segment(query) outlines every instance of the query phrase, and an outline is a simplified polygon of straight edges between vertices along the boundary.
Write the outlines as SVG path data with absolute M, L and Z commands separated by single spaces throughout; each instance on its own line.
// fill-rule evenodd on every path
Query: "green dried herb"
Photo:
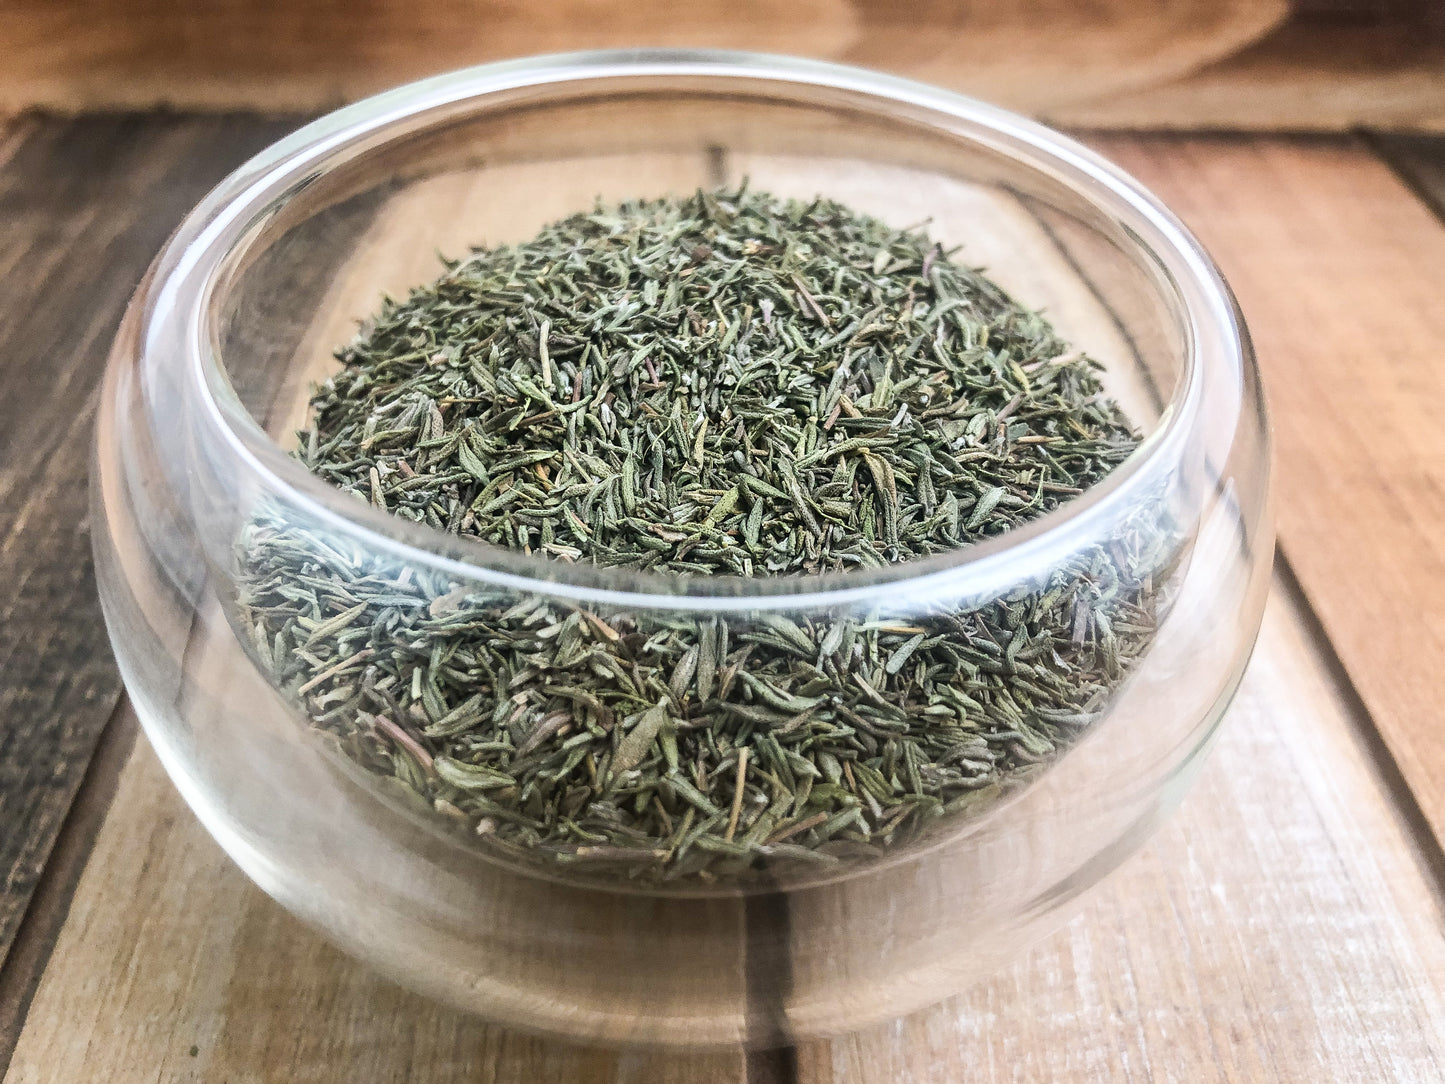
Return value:
M 1137 436 L 1085 357 L 1071 352 L 1046 323 L 916 231 L 898 231 L 831 201 L 789 202 L 745 189 L 604 207 L 560 221 L 524 244 L 479 251 L 382 313 L 337 355 L 342 369 L 317 390 L 298 456 L 316 474 L 389 512 L 452 533 L 562 561 L 688 575 L 795 575 L 885 566 L 955 549 L 1035 518 L 1099 481 L 1136 447 Z M 486 846 L 521 860 L 649 880 L 742 875 L 766 860 L 773 869 L 871 857 L 1026 780 L 1094 720 L 1153 636 L 1160 589 L 1179 553 L 1160 508 L 1143 508 L 1115 540 L 997 599 L 940 601 L 929 613 L 599 612 L 406 569 L 272 507 L 257 514 L 242 538 L 239 617 L 263 666 L 355 760 L 475 831 Z

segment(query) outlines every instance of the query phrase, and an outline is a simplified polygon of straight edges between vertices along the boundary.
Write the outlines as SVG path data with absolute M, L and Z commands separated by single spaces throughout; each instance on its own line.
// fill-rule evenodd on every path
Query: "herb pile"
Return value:
M 885 566 L 952 550 L 1034 519 L 1101 480 L 1137 446 L 1135 430 L 1100 385 L 1096 367 L 979 273 L 960 265 L 918 230 L 898 230 L 823 198 L 804 204 L 741 189 L 599 208 L 552 224 L 527 243 L 479 251 L 380 313 L 338 356 L 341 369 L 318 389 L 298 456 L 317 475 L 392 513 L 449 532 L 560 561 L 686 575 L 796 575 Z M 1177 555 L 1159 509 L 1142 509 L 1117 538 L 994 600 L 936 600 L 923 611 L 696 613 L 585 608 L 403 568 L 274 506 L 256 515 L 241 541 L 239 617 L 263 666 L 353 758 L 514 858 L 646 881 L 718 877 L 872 856 L 1023 781 L 1091 723 L 1153 637 L 1160 587 Z

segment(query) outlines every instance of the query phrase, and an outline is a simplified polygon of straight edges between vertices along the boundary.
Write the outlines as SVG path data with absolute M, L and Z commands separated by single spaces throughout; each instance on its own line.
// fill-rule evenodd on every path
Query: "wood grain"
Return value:
M 1445 21 L 1435 0 L 1168 0 L 1142 6 L 1119 0 L 1083 5 L 1064 0 L 1005 0 L 987 5 L 947 0 L 894 4 L 878 0 L 709 0 L 682 6 L 658 0 L 623 5 L 567 0 L 520 5 L 504 0 L 425 0 L 405 6 L 325 0 L 210 3 L 201 8 L 174 0 L 33 0 L 0 6 L 0 40 L 9 43 L 0 80 L 0 107 L 67 109 L 146 107 L 319 109 L 437 71 L 505 57 L 574 49 L 637 45 L 703 46 L 787 52 L 878 67 L 973 93 L 1066 125 L 1143 129 L 1345 130 L 1359 126 L 1445 130 Z
M 1283 591 L 1272 601 L 1258 653 L 1212 762 L 1176 820 L 1098 892 L 1084 915 L 1001 975 L 936 1010 L 835 1042 L 810 1044 L 798 1054 L 799 1080 L 813 1082 L 1096 1080 L 1428 1082 L 1445 1076 L 1445 954 L 1435 897 L 1363 749 L 1345 696 L 1322 666 L 1294 601 Z M 187 812 L 144 742 L 128 768 L 4 1083 L 46 1082 L 348 1081 L 728 1081 L 744 1079 L 742 1057 L 623 1054 L 530 1039 L 479 1023 L 402 992 L 326 946 L 248 884 Z
M 1395 129 L 1445 130 L 1445 34 L 1441 28 L 1397 23 L 1306 22 L 1297 20 L 1233 54 L 1185 75 L 1140 89 L 1059 105 L 1045 110 L 1046 120 L 1065 126 L 1154 130 L 1345 131 L 1364 126 Z
M 284 130 L 284 124 L 246 119 L 104 119 L 62 123 L 22 122 L 15 139 L 0 145 L 0 353 L 0 582 L 0 825 L 0 961 L 4 958 L 100 732 L 116 703 L 121 686 L 108 651 L 95 594 L 85 525 L 93 392 L 121 310 L 149 260 L 186 209 L 235 162 Z
M 61 827 L 16 933 L 0 976 L 0 1075 L 13 1049 L 39 981 L 66 920 L 75 889 L 86 866 L 96 835 L 108 812 L 123 769 L 130 758 L 138 728 L 123 698 L 102 732 L 74 800 Z
M 924 0 L 902 5 L 883 0 L 652 0 L 610 3 L 593 0 L 415 0 L 407 4 L 329 0 L 218 0 L 201 6 L 179 0 L 16 0 L 0 7 L 0 41 L 6 42 L 6 63 L 0 71 L 0 107 L 36 105 L 65 109 L 151 106 L 317 109 L 438 71 L 506 57 L 588 48 L 680 45 L 793 53 L 871 65 L 936 81 L 1029 110 L 1153 85 L 1183 75 L 1260 37 L 1284 17 L 1288 0 L 1098 0 L 1085 6 L 1070 0 Z
M 1445 278 L 1445 227 L 1362 142 L 1344 139 L 1316 140 L 1099 137 L 1095 143 L 1151 186 L 1197 230 L 1235 288 L 1252 331 L 1272 404 L 1277 444 L 1280 544 L 1439 841 L 1445 841 L 1445 747 L 1440 728 L 1445 695 L 1445 448 L 1437 404 L 1445 400 L 1445 367 L 1439 363 L 1445 320 L 1439 285 Z

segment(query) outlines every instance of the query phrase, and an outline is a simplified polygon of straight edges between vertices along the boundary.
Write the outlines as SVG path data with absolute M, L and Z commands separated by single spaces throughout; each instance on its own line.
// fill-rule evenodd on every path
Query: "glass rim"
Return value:
M 941 88 L 856 67 L 784 56 L 713 50 L 624 49 L 548 55 L 481 65 L 406 84 L 329 113 L 266 148 L 228 176 L 187 216 L 160 255 L 143 291 L 140 349 L 151 353 L 163 326 L 179 331 L 188 393 L 194 390 L 203 425 L 227 445 L 241 468 L 307 516 L 409 564 L 423 565 L 454 579 L 568 600 L 620 607 L 723 611 L 856 606 L 906 595 L 930 597 L 986 596 L 1054 566 L 1078 549 L 1079 538 L 1131 508 L 1179 464 L 1205 397 L 1205 381 L 1241 377 L 1247 353 L 1246 338 L 1225 280 L 1193 235 L 1161 202 L 1124 171 L 1068 136 L 1012 112 Z M 636 79 L 693 77 L 735 82 L 738 95 L 761 83 L 851 94 L 859 111 L 883 116 L 899 108 L 943 134 L 982 145 L 1066 186 L 1122 227 L 1162 273 L 1184 322 L 1183 370 L 1153 430 L 1103 480 L 1053 510 L 1002 534 L 929 557 L 868 569 L 749 577 L 632 570 L 567 562 L 448 534 L 377 509 L 312 474 L 266 433 L 236 395 L 216 347 L 212 300 L 225 288 L 220 273 L 289 199 L 319 176 L 406 136 L 477 111 L 509 92 Z

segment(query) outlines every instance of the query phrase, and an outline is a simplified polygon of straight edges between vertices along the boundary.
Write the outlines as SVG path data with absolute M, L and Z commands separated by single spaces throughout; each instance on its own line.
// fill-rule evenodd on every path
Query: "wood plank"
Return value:
M 196 120 L 104 118 L 71 122 L 24 122 L 18 140 L 0 147 L 0 383 L 0 581 L 8 586 L 0 598 L 0 825 L 0 961 L 4 957 L 120 687 L 101 626 L 85 526 L 93 391 L 121 311 L 150 258 L 182 215 L 230 166 L 289 127 L 286 123 L 233 118 Z
M 4 967 L 0 969 L 0 1074 L 14 1046 L 41 976 L 68 915 L 70 901 L 89 858 L 96 835 L 107 814 L 121 774 L 133 748 L 138 728 L 123 699 L 102 733 L 74 801 L 64 821 L 16 933 Z
M 1445 743 L 1440 740 L 1441 706 L 1445 699 L 1445 477 L 1445 433 L 1436 406 L 1445 396 L 1445 367 L 1439 363 L 1445 320 L 1439 285 L 1445 278 L 1445 227 L 1364 144 L 1350 139 L 1317 140 L 1098 137 L 1093 142 L 1142 179 L 1196 228 L 1234 286 L 1252 330 L 1272 407 L 1277 443 L 1277 501 L 1282 548 L 1438 839 L 1445 840 Z
M 661 0 L 604 8 L 581 0 L 549 0 L 532 6 L 428 0 L 403 7 L 345 5 L 341 0 L 213 4 L 200 11 L 178 2 L 115 0 L 104 3 L 12 4 L 0 12 L 0 39 L 11 43 L 0 79 L 0 108 L 114 109 L 151 107 L 321 109 L 425 74 L 503 57 L 613 45 L 687 45 L 787 52 L 873 66 L 979 95 L 1065 125 L 1135 129 L 1347 130 L 1359 126 L 1445 130 L 1445 25 L 1433 0 L 1296 0 L 1286 21 L 1284 0 L 1169 0 L 1141 6 L 1121 0 L 1084 5 L 1058 0 L 1009 0 L 984 7 L 950 0 L 893 4 L 878 0 L 706 0 L 683 11 Z
M 1405 21 L 1361 25 L 1346 21 L 1309 22 L 1298 19 L 1244 49 L 1179 78 L 1138 89 L 1065 104 L 1044 111 L 1047 121 L 1066 126 L 1144 130 L 1345 131 L 1364 126 L 1445 131 L 1445 23 L 1431 27 Z
M 1288 0 L 1156 0 L 1144 6 L 1129 0 L 1007 0 L 986 4 L 920 0 L 903 6 L 887 0 L 697 0 L 684 6 L 665 0 L 600 5 L 593 0 L 544 0 L 526 5 L 497 0 L 416 0 L 406 5 L 356 4 L 341 0 L 227 0 L 199 6 L 180 0 L 54 0 L 0 6 L 0 41 L 6 41 L 6 63 L 0 71 L 0 106 L 70 109 L 164 106 L 316 110 L 438 71 L 509 57 L 577 49 L 647 45 L 750 49 L 851 61 L 925 78 L 1030 111 L 1167 82 L 1254 41 L 1285 17 Z
M 799 1080 L 813 1082 L 1116 1080 L 1428 1082 L 1445 1077 L 1445 952 L 1436 897 L 1363 747 L 1348 697 L 1321 662 L 1295 600 L 1284 590 L 1273 598 L 1256 658 L 1213 759 L 1179 816 L 1101 889 L 1079 919 L 1002 974 L 960 998 L 900 1023 L 799 1051 Z M 744 1079 L 740 1057 L 624 1054 L 531 1039 L 480 1023 L 401 991 L 324 944 L 245 881 L 180 802 L 145 742 L 126 771 L 4 1084 L 220 1080 L 395 1081 L 727 1081 Z M 754 1084 L 779 1065 L 754 1058 Z

